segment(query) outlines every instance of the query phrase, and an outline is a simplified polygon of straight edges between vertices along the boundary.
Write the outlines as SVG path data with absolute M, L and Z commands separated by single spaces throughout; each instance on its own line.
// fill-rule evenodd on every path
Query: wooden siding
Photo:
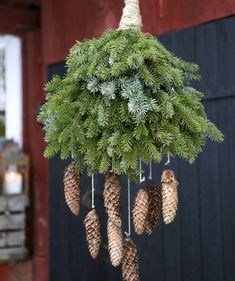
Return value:
M 122 0 L 91 0 L 87 1 L 79 0 L 70 0 L 67 4 L 61 0 L 54 1 L 52 0 L 41 0 L 42 6 L 42 17 L 43 51 L 44 63 L 49 64 L 56 63 L 65 59 L 70 48 L 72 47 L 76 40 L 83 40 L 86 38 L 98 37 L 106 28 L 117 28 L 120 19 L 124 1 Z M 234 0 L 180 0 L 176 1 L 168 0 L 140 0 L 141 11 L 143 22 L 143 27 L 144 31 L 157 35 L 172 31 L 180 30 L 184 28 L 191 27 L 203 23 L 218 19 L 235 14 L 235 5 Z
M 201 68 L 202 79 L 196 86 L 206 93 L 204 101 L 209 118 L 216 123 L 225 135 L 225 141 L 220 146 L 209 141 L 204 150 L 193 165 L 178 159 L 173 159 L 171 164 L 181 184 L 179 191 L 180 195 L 179 208 L 176 220 L 170 225 L 161 224 L 151 237 L 146 235 L 139 237 L 132 235 L 139 249 L 141 281 L 235 281 L 235 275 L 235 165 L 235 81 L 234 77 L 235 65 L 235 16 L 175 33 L 165 35 L 159 38 L 175 54 L 188 60 L 197 62 Z M 102 221 L 102 230 L 104 241 L 100 256 L 94 262 L 90 257 L 86 246 L 83 220 L 88 210 L 83 206 L 79 217 L 73 216 L 67 208 L 64 200 L 62 179 L 64 167 L 70 162 L 62 161 L 57 157 L 49 161 L 50 246 L 50 280 L 78 281 L 121 281 L 120 269 L 111 268 L 108 258 L 106 236 L 106 217 L 102 202 L 103 176 L 96 177 L 96 206 Z M 123 228 L 127 229 L 126 211 L 126 179 L 122 177 L 122 204 Z M 64 71 L 63 63 L 49 66 L 49 79 L 54 72 L 63 75 Z M 82 190 L 82 198 L 90 187 L 90 178 L 84 175 L 81 182 Z M 159 182 L 163 166 L 157 164 L 154 169 L 154 182 Z M 132 185 L 132 200 L 140 185 Z M 148 172 L 147 166 L 145 170 L 147 176 Z

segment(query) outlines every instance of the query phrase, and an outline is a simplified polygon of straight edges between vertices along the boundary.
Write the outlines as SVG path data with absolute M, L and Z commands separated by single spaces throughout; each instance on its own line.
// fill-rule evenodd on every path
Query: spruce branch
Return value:
M 105 173 L 109 168 L 114 157 L 116 174 L 127 174 L 132 180 L 138 177 L 138 161 L 140 157 L 146 164 L 151 160 L 160 162 L 164 154 L 176 155 L 190 162 L 194 161 L 197 156 L 202 150 L 207 138 L 219 142 L 223 141 L 223 135 L 212 122 L 208 120 L 201 99 L 203 94 L 190 86 L 191 80 L 196 80 L 200 78 L 198 66 L 184 61 L 168 51 L 159 41 L 149 34 L 132 29 L 106 31 L 100 38 L 75 43 L 66 61 L 67 69 L 64 77 L 55 76 L 45 85 L 46 97 L 46 102 L 41 108 L 38 120 L 44 125 L 45 139 L 48 145 L 44 153 L 45 157 L 51 157 L 59 152 L 62 159 L 73 156 L 79 172 L 86 168 L 89 175 L 96 172 Z

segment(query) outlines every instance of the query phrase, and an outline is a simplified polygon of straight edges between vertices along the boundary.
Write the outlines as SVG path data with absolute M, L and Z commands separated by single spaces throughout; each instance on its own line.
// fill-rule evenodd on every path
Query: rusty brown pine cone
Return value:
M 152 234 L 152 233 L 155 228 L 159 223 L 161 211 L 161 193 L 160 191 L 155 184 L 151 183 L 149 183 L 146 189 L 146 191 L 148 195 L 148 201 L 149 203 L 148 208 L 148 212 L 145 223 L 145 230 L 149 235 Z
M 162 209 L 164 222 L 167 224 L 171 223 L 174 219 L 175 218 L 178 204 L 178 193 L 177 188 L 178 190 L 179 183 L 176 179 L 173 171 L 169 170 L 164 170 L 162 176 L 161 175 L 162 191 Z
M 119 223 L 120 219 L 120 196 L 121 188 L 119 180 L 117 175 L 113 173 L 110 172 L 106 174 L 105 181 L 103 196 L 104 198 L 104 205 L 106 209 L 107 215 L 108 213 L 108 218 L 115 222 L 117 221 L 117 225 Z
M 123 241 L 121 225 L 121 221 L 120 218 L 118 224 L 116 220 L 115 224 L 111 219 L 108 219 L 107 226 L 108 243 L 108 247 L 111 264 L 115 267 L 116 267 L 121 264 L 123 253 Z
M 78 215 L 80 211 L 80 175 L 76 172 L 74 163 L 71 163 L 65 170 L 63 179 L 64 185 L 64 189 L 65 199 L 67 204 L 69 208 L 73 214 Z
M 134 243 L 130 238 L 126 238 L 124 241 L 123 253 L 122 268 L 122 276 L 124 281 L 139 281 L 139 274 L 138 255 L 136 246 Z
M 86 239 L 88 246 L 89 251 L 92 258 L 95 259 L 98 255 L 100 249 L 101 241 L 100 221 L 95 209 L 92 209 L 86 216 L 84 220 L 85 227 L 86 233 Z
M 134 206 L 132 210 L 133 219 L 133 223 L 135 231 L 138 235 L 140 235 L 144 232 L 145 228 L 145 222 L 147 217 L 148 211 L 148 196 L 147 192 L 143 189 L 140 189 L 137 193 L 135 200 Z

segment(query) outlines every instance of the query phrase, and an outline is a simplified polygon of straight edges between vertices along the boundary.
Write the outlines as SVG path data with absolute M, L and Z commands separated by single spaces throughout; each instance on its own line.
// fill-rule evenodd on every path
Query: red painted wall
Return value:
M 0 33 L 12 34 L 19 36 L 22 40 L 23 83 L 23 142 L 24 150 L 30 157 L 30 211 L 31 215 L 27 219 L 27 247 L 29 250 L 29 259 L 21 262 L 9 265 L 5 264 L 0 265 L 0 281 L 48 281 L 48 201 L 47 197 L 48 183 L 47 176 L 48 172 L 47 165 L 47 161 L 43 156 L 44 145 L 42 127 L 36 122 L 36 117 L 38 113 L 38 105 L 44 99 L 43 86 L 43 80 L 42 49 L 41 33 L 39 28 L 40 14 L 38 10 L 32 10 L 25 8 L 14 8 L 13 3 L 11 7 L 5 7 L 4 5 L 0 7 Z
M 34 281 L 44 281 L 48 280 L 48 276 L 47 272 L 48 266 L 48 170 L 47 165 L 48 161 L 43 156 L 43 152 L 45 147 L 44 138 L 44 134 L 42 130 L 42 126 L 36 121 L 40 104 L 44 98 L 43 85 L 43 68 L 41 52 L 41 34 L 40 30 L 28 32 L 22 37 L 23 41 L 23 68 L 24 87 L 23 91 L 24 123 L 24 150 L 30 155 L 31 177 L 31 203 L 33 215 L 33 223 L 28 235 L 31 234 L 30 245 L 33 251 L 33 261 Z
M 23 80 L 23 140 L 24 150 L 30 157 L 30 212 L 31 214 L 27 222 L 27 246 L 30 253 L 29 260 L 10 265 L 0 265 L 0 281 L 48 281 L 48 175 L 47 160 L 43 157 L 43 153 L 45 145 L 42 127 L 36 120 L 38 113 L 38 107 L 40 103 L 44 98 L 43 87 L 43 67 L 42 62 L 41 33 L 39 29 L 19 33 L 12 28 L 11 33 L 17 34 L 21 37 L 22 41 Z
M 32 261 L 27 261 L 27 262 L 12 264 L 14 265 L 9 265 L 1 266 L 0 269 L 0 281 L 32 281 L 33 279 L 33 270 Z
M 43 54 L 45 64 L 49 64 L 64 60 L 69 50 L 75 42 L 75 41 L 98 36 L 107 28 L 116 28 L 120 19 L 123 2 L 122 0 L 67 0 L 69 1 L 59 0 L 55 1 L 51 0 L 42 0 L 42 20 L 43 42 Z M 157 35 L 171 31 L 177 30 L 231 15 L 235 13 L 235 0 L 179 0 L 175 1 L 169 0 L 140 0 L 141 4 L 141 11 L 143 19 L 144 31 Z

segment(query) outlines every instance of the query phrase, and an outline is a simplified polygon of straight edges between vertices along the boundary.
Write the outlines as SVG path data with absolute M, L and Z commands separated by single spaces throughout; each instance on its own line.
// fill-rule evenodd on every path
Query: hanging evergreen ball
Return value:
M 44 125 L 45 139 L 48 144 L 44 154 L 48 158 L 59 152 L 62 159 L 73 158 L 73 162 L 64 172 L 64 189 L 66 202 L 73 213 L 78 215 L 80 210 L 80 175 L 84 169 L 91 176 L 92 196 L 92 209 L 87 215 L 84 221 L 88 248 L 92 258 L 96 258 L 99 252 L 101 243 L 100 222 L 95 209 L 94 198 L 94 175 L 100 173 L 106 176 L 103 196 L 105 208 L 108 216 L 107 229 L 108 247 L 111 264 L 116 267 L 122 264 L 122 275 L 124 281 L 139 281 L 139 272 L 137 248 L 131 239 L 130 206 L 130 180 L 144 181 L 142 176 L 141 163 L 161 162 L 163 155 L 168 155 L 168 165 L 170 156 L 177 156 L 190 162 L 194 161 L 208 138 L 218 142 L 223 141 L 223 135 L 207 117 L 201 99 L 203 94 L 192 87 L 190 83 L 200 78 L 198 66 L 180 59 L 170 52 L 152 35 L 140 31 L 142 26 L 138 0 L 125 0 L 125 5 L 118 30 L 106 30 L 100 38 L 77 42 L 71 50 L 66 62 L 67 70 L 64 77 L 55 76 L 46 86 L 46 102 L 42 107 L 37 120 Z M 178 202 L 178 183 L 172 170 L 164 170 L 161 179 L 161 194 L 155 185 L 151 184 L 145 189 L 140 189 L 137 194 L 132 212 L 135 232 L 140 235 L 145 232 L 151 234 L 159 221 L 161 204 L 164 222 L 168 225 L 175 219 Z M 123 241 L 120 205 L 121 186 L 118 177 L 121 173 L 128 176 L 128 229 L 127 238 Z
M 138 173 L 138 162 L 141 158 L 146 164 L 151 160 L 159 163 L 163 156 L 168 153 L 172 156 L 176 155 L 191 162 L 195 159 L 208 137 L 213 140 L 219 142 L 223 141 L 223 135 L 207 117 L 201 99 L 203 94 L 190 86 L 190 82 L 200 78 L 197 65 L 183 61 L 171 53 L 152 35 L 141 32 L 141 18 L 139 14 L 138 0 L 125 0 L 126 5 L 124 9 L 119 29 L 105 31 L 101 37 L 76 43 L 71 50 L 66 63 L 67 71 L 64 77 L 55 76 L 45 87 L 47 93 L 46 102 L 41 109 L 38 119 L 43 124 L 46 134 L 45 139 L 48 144 L 45 153 L 45 157 L 51 157 L 60 151 L 61 158 L 65 159 L 73 155 L 78 171 L 82 171 L 86 167 L 89 174 L 96 173 L 106 173 L 111 165 L 112 159 L 115 159 L 115 172 L 119 174 L 123 173 L 134 179 Z

